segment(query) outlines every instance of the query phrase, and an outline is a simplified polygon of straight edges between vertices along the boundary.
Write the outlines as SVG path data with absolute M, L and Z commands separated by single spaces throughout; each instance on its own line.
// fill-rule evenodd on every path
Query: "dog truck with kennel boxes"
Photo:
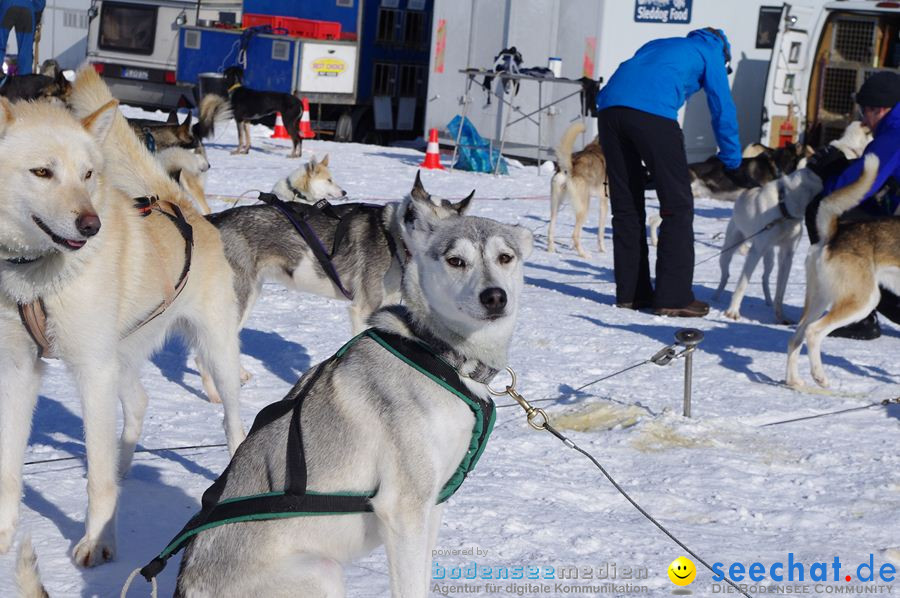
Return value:
M 172 108 L 182 104 L 182 95 L 192 101 L 191 88 L 178 85 L 175 76 L 179 31 L 182 25 L 204 24 L 219 26 L 236 26 L 241 16 L 241 1 L 234 0 L 93 0 L 88 11 L 88 30 L 87 59 L 101 75 L 109 86 L 114 96 L 125 103 L 149 107 Z
M 227 92 L 221 86 L 221 74 L 226 67 L 237 65 L 244 67 L 244 85 L 252 89 L 290 93 L 309 98 L 313 129 L 333 133 L 336 141 L 376 140 L 383 136 L 419 136 L 422 126 L 427 75 L 429 39 L 433 0 L 327 0 L 302 2 L 287 0 L 244 0 L 242 8 L 244 31 L 225 30 L 199 26 L 183 26 L 179 34 L 177 80 L 180 85 L 196 85 L 201 95 L 209 91 Z
M 583 113 L 577 85 L 542 82 L 539 107 L 539 85 L 533 80 L 520 81 L 517 96 L 507 92 L 504 98 L 512 103 L 513 115 L 508 105 L 495 95 L 489 105 L 480 84 L 484 77 L 478 76 L 466 95 L 467 76 L 459 71 L 468 68 L 494 68 L 495 57 L 501 49 L 515 46 L 523 58 L 522 67 L 546 67 L 550 58 L 561 60 L 561 76 L 575 81 L 582 77 L 608 80 L 620 63 L 631 57 L 639 47 L 653 39 L 686 35 L 689 31 L 711 26 L 725 30 L 731 45 L 733 74 L 729 77 L 737 108 L 742 146 L 759 141 L 761 113 L 766 76 L 782 10 L 781 2 L 769 0 L 515 0 L 435 0 L 425 128 L 439 128 L 442 143 L 452 146 L 455 140 L 447 130 L 447 123 L 469 103 L 467 116 L 479 133 L 496 147 L 504 137 L 504 154 L 534 159 L 540 150 L 540 159 L 554 159 L 553 151 L 567 127 Z M 689 160 L 700 161 L 715 153 L 716 147 L 705 96 L 702 91 L 694 95 L 679 114 Z M 579 147 L 591 139 L 597 130 L 592 117 Z M 820 7 L 826 0 L 795 0 L 794 6 Z M 594 102 L 593 96 L 584 101 L 590 107 Z M 538 114 L 542 125 L 538 140 Z M 492 89 L 495 93 L 499 85 L 495 79 Z
M 761 143 L 775 147 L 797 139 L 816 148 L 840 137 L 847 124 L 858 116 L 853 96 L 867 77 L 881 70 L 897 71 L 900 66 L 900 1 L 850 1 L 830 2 L 815 8 L 794 4 L 784 6 L 767 79 L 762 120 Z

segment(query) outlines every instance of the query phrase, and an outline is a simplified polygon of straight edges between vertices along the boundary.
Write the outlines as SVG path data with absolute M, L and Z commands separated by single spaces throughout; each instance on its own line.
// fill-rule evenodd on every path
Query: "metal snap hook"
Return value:
M 490 393 L 494 396 L 503 396 L 509 394 L 511 390 L 515 390 L 517 379 L 516 375 L 513 369 L 507 366 L 505 369 L 509 374 L 511 379 L 509 383 L 504 390 L 498 391 L 493 388 L 488 383 L 487 387 Z

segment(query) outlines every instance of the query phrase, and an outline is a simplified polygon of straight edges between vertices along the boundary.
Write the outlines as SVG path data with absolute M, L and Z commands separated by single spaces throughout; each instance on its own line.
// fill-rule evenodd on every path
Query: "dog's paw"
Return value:
M 252 375 L 249 371 L 245 370 L 242 366 L 240 376 L 241 383 L 242 385 L 248 382 L 252 379 Z
M 240 148 L 238 148 L 230 152 L 230 155 L 238 155 L 242 153 L 243 153 Z
M 106 538 L 93 539 L 85 536 L 76 546 L 73 552 L 73 558 L 77 565 L 84 567 L 94 567 L 114 559 L 116 550 L 115 543 L 113 540 Z
M 820 371 L 812 370 L 812 376 L 815 382 L 822 388 L 828 388 L 829 384 L 828 379 L 824 371 Z
M 739 311 L 728 309 L 724 314 L 724 316 L 728 318 L 737 321 L 741 320 L 740 319 L 740 315 Z
M 585 259 L 589 259 L 589 254 L 585 251 L 583 249 L 579 249 L 578 251 L 577 249 L 577 253 L 581 258 Z
M 547 252 L 550 253 L 555 253 L 555 244 L 551 243 L 549 243 L 547 247 Z

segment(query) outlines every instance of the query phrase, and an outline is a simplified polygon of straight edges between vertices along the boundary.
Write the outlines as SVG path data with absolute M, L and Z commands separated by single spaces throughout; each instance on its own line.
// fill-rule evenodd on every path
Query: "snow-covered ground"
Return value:
M 511 356 L 521 391 L 529 400 L 565 395 L 564 400 L 542 403 L 571 438 L 594 455 L 642 506 L 710 563 L 761 563 L 766 567 L 789 558 L 805 564 L 809 593 L 827 590 L 809 581 L 811 563 L 841 561 L 841 579 L 829 589 L 849 590 L 844 574 L 857 581 L 856 566 L 873 556 L 876 574 L 881 563 L 900 560 L 900 425 L 900 405 L 770 427 L 764 423 L 863 405 L 900 394 L 900 328 L 883 321 L 883 337 L 870 343 L 829 337 L 824 344 L 824 360 L 835 394 L 803 393 L 783 388 L 786 343 L 793 329 L 775 324 L 772 309 L 763 302 L 758 268 L 737 323 L 723 317 L 728 294 L 705 319 L 676 320 L 615 308 L 611 253 L 595 252 L 596 210 L 585 231 L 592 257 L 581 260 L 569 247 L 573 217 L 568 207 L 562 212 L 558 254 L 546 253 L 549 177 L 532 167 L 513 167 L 508 177 L 445 171 L 423 171 L 424 186 L 432 193 L 458 199 L 476 189 L 472 213 L 530 227 L 536 232 L 536 248 L 525 270 L 526 284 Z M 617 586 L 606 593 L 627 596 L 628 585 L 645 586 L 650 595 L 665 596 L 677 589 L 665 575 L 669 563 L 684 552 L 648 522 L 585 460 L 548 434 L 529 429 L 519 407 L 499 409 L 497 427 L 476 471 L 448 504 L 437 546 L 435 572 L 476 564 L 494 569 L 528 566 L 592 568 L 598 577 L 615 566 Z M 27 465 L 19 535 L 31 533 L 50 596 L 116 596 L 129 572 L 149 561 L 198 508 L 200 496 L 229 461 L 224 447 L 138 454 L 121 490 L 117 561 L 87 571 L 74 566 L 69 553 L 82 534 L 86 499 L 83 460 Z M 242 417 L 248 427 L 259 408 L 281 398 L 303 371 L 333 353 L 350 335 L 346 304 L 269 285 L 242 333 L 243 364 L 254 376 L 242 391 Z M 220 406 L 206 402 L 193 361 L 178 341 L 172 341 L 145 367 L 143 379 L 151 397 L 140 448 L 170 447 L 224 442 Z M 316 141 L 304 142 L 303 161 L 329 154 L 334 178 L 355 201 L 399 199 L 409 190 L 422 155 L 414 150 Z M 231 157 L 237 136 L 231 123 L 209 146 L 210 172 L 207 193 L 233 197 L 248 189 L 267 189 L 302 162 L 287 158 L 289 142 L 269 140 L 269 129 L 254 127 L 251 154 Z M 71 379 L 59 362 L 49 362 L 35 416 L 27 461 L 85 454 L 79 404 Z M 647 364 L 572 394 L 573 388 L 651 357 L 687 325 L 701 329 L 706 336 L 694 357 L 693 419 L 682 418 L 683 360 L 664 367 Z M 450 596 L 477 585 L 476 594 L 554 596 L 611 581 L 507 580 L 443 580 L 436 582 Z M 718 252 L 731 205 L 701 198 L 696 204 L 696 253 L 698 262 Z M 376 597 L 390 594 L 384 551 L 379 550 L 347 570 L 347 596 Z M 803 306 L 805 239 L 797 254 L 786 297 L 787 315 L 798 320 Z M 708 301 L 720 277 L 717 258 L 696 267 L 695 293 Z M 14 554 L 0 555 L 0 596 L 13 596 Z M 710 572 L 701 569 L 689 589 L 701 597 L 717 594 Z M 160 577 L 161 595 L 171 595 L 178 564 L 175 558 Z M 647 579 L 622 579 L 625 568 L 646 568 Z M 149 595 L 149 587 L 139 578 L 130 596 Z M 738 255 L 731 267 L 735 281 L 743 259 Z M 222 198 L 211 201 L 215 211 L 229 207 Z M 802 374 L 810 381 L 805 353 Z

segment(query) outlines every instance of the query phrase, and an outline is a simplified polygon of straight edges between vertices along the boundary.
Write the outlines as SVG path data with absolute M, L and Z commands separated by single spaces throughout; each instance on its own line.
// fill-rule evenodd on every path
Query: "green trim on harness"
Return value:
M 474 469 L 484 450 L 495 423 L 496 415 L 495 409 L 491 408 L 486 423 L 481 403 L 467 396 L 437 376 L 421 367 L 396 350 L 373 329 L 363 332 L 395 356 L 458 397 L 467 404 L 475 417 L 475 421 L 469 447 L 459 466 L 440 492 L 438 498 L 438 504 L 443 503 L 453 495 L 463 483 L 469 471 Z M 449 364 L 424 344 L 414 341 L 444 363 L 452 369 Z
M 459 489 L 468 474 L 475 466 L 484 450 L 495 422 L 495 408 L 490 398 L 480 399 L 472 394 L 453 367 L 425 344 L 415 339 L 372 328 L 361 333 L 347 342 L 329 359 L 319 365 L 302 387 L 297 383 L 286 399 L 265 407 L 256 417 L 250 435 L 291 412 L 292 419 L 288 437 L 288 458 L 296 452 L 303 462 L 298 465 L 289 460 L 286 481 L 288 489 L 220 500 L 231 464 L 204 494 L 201 509 L 160 553 L 139 572 L 149 581 L 161 572 L 168 559 L 182 548 L 194 536 L 206 530 L 230 523 L 325 515 L 359 514 L 372 511 L 371 501 L 378 491 L 325 493 L 306 490 L 306 467 L 299 421 L 303 401 L 327 363 L 341 359 L 354 344 L 364 337 L 370 338 L 390 353 L 462 400 L 472 411 L 475 421 L 468 449 L 458 467 L 439 493 L 437 503 L 443 503 Z

